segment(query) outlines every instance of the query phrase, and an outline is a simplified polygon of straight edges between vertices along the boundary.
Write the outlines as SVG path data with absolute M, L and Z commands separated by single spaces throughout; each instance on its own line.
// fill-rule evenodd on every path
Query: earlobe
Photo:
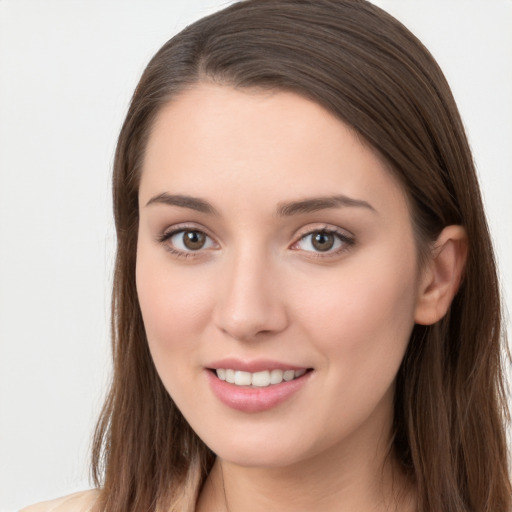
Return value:
M 415 323 L 425 325 L 431 325 L 443 318 L 448 310 L 461 282 L 467 258 L 468 244 L 466 232 L 462 226 L 450 225 L 443 229 L 432 248 L 432 254 L 423 271 L 420 282 L 415 313 Z

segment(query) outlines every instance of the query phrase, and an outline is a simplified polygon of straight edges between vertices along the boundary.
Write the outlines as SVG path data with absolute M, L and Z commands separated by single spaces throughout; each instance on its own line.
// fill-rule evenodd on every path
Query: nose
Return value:
M 213 317 L 214 322 L 218 329 L 235 339 L 242 341 L 253 340 L 262 336 L 279 333 L 286 328 L 288 321 L 284 300 L 283 287 L 280 285 L 275 266 L 263 254 L 248 253 L 236 255 L 230 261 L 226 261 L 224 269 L 218 276 L 220 284 Z

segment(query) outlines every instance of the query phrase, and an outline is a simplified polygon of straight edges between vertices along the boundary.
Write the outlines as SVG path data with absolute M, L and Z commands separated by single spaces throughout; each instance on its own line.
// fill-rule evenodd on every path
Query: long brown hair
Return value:
M 192 24 L 164 45 L 149 63 L 137 87 L 119 137 L 114 166 L 114 206 L 118 243 L 112 306 L 114 372 L 112 386 L 96 430 L 93 453 L 93 479 L 103 489 L 98 509 L 111 512 L 170 510 L 193 512 L 197 494 L 213 463 L 214 455 L 191 430 L 161 383 L 149 353 L 135 286 L 135 267 L 138 221 L 138 186 L 144 152 L 155 116 L 167 102 L 189 85 L 206 80 L 241 88 L 279 89 L 296 92 L 320 104 L 350 126 L 381 155 L 402 184 L 409 199 L 419 252 L 425 256 L 428 247 L 446 225 L 463 224 L 469 238 L 469 253 L 464 279 L 448 314 L 434 326 L 415 326 L 397 378 L 392 451 L 417 489 L 419 512 L 511 512 L 511 492 L 505 432 L 508 417 L 503 370 L 501 312 L 496 267 L 471 153 L 451 91 L 439 67 L 424 46 L 397 20 L 364 0 L 246 0 Z

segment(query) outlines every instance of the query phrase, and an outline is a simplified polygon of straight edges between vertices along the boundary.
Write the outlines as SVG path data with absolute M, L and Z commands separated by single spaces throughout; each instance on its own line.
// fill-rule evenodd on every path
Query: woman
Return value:
M 502 373 L 500 307 L 495 265 L 471 156 L 457 109 L 443 75 L 424 47 L 398 22 L 371 4 L 357 0 L 248 0 L 195 23 L 167 43 L 150 62 L 136 90 L 118 142 L 114 170 L 114 200 L 118 245 L 113 304 L 114 380 L 94 438 L 93 473 L 98 489 L 28 510 L 133 510 L 214 511 L 290 510 L 511 511 L 505 437 L 506 408 Z

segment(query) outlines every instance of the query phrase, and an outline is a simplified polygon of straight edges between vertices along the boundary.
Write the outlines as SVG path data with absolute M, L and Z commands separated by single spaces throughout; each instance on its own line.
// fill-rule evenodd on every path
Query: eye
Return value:
M 299 241 L 293 247 L 307 252 L 326 253 L 336 253 L 346 248 L 354 243 L 353 239 L 337 231 L 326 229 L 313 231 L 301 237 Z
M 195 229 L 178 229 L 164 234 L 160 239 L 161 243 L 166 243 L 171 252 L 180 253 L 189 253 L 211 248 L 215 246 L 214 241 L 202 231 Z

